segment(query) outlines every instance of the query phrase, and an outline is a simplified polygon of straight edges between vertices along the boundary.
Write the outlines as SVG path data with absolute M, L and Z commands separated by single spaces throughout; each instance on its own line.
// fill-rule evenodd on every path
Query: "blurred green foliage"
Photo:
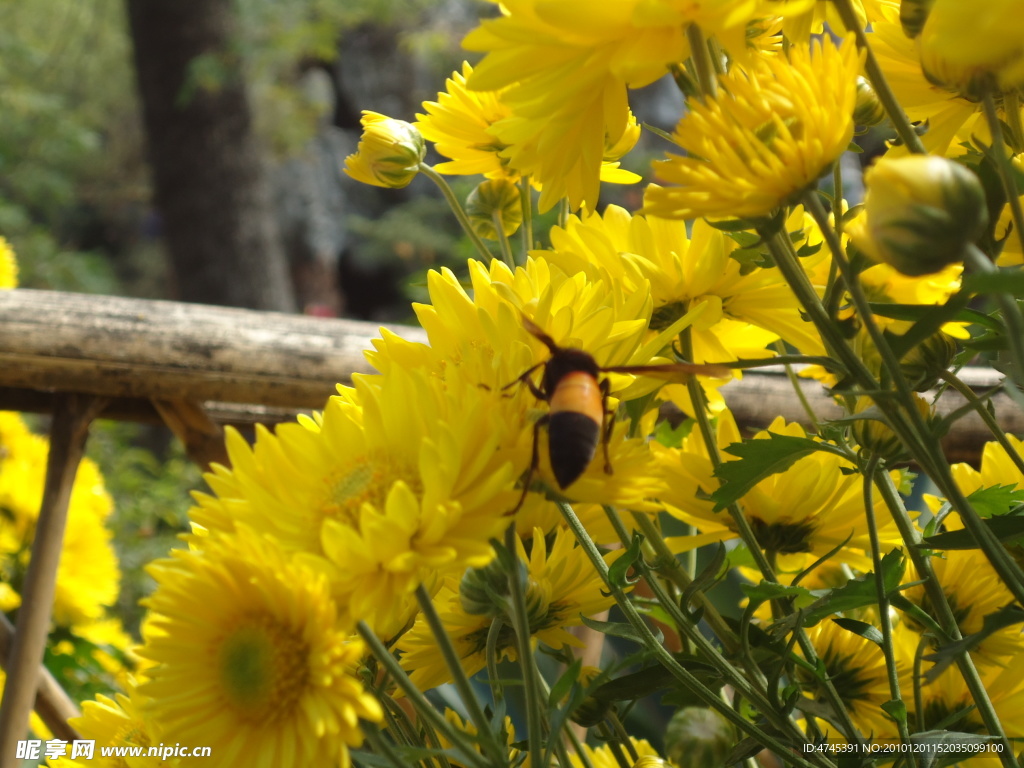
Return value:
M 143 612 L 137 601 L 151 591 L 153 582 L 143 569 L 153 559 L 165 556 L 172 548 L 183 545 L 177 536 L 187 528 L 190 490 L 204 487 L 198 467 L 187 458 L 181 444 L 162 429 L 138 424 L 100 420 L 92 426 L 86 452 L 103 470 L 106 487 L 114 501 L 115 512 L 110 523 L 122 570 L 122 587 L 116 613 L 121 616 L 128 631 L 136 633 Z

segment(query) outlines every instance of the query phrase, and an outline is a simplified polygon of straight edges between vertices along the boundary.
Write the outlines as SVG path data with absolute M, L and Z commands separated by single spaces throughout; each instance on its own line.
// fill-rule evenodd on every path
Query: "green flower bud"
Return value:
M 899 13 L 901 24 L 905 35 L 912 39 L 916 38 L 921 32 L 926 22 L 935 0 L 902 0 Z
M 988 220 L 984 191 L 977 177 L 966 167 L 940 156 L 928 155 L 912 155 L 896 158 L 881 158 L 865 175 L 866 193 L 863 213 L 848 224 L 847 232 L 856 246 L 874 261 L 888 263 L 904 275 L 917 276 L 937 272 L 948 265 L 962 260 L 964 248 L 984 233 Z
M 425 156 L 426 148 L 423 137 L 412 124 L 369 111 L 363 111 L 362 123 L 363 131 L 356 153 L 347 157 L 345 163 L 345 172 L 358 181 L 375 186 L 389 188 L 399 188 L 407 186 L 418 173 L 420 164 Z
M 942 332 L 937 332 L 909 350 L 900 362 L 900 366 L 909 385 L 914 391 L 921 392 L 927 391 L 937 384 L 940 373 L 947 370 L 958 351 L 958 345 L 954 338 Z
M 500 224 L 503 233 L 507 238 L 516 232 L 523 220 L 519 187 L 509 179 L 500 178 L 485 181 L 478 185 L 469 195 L 466 202 L 466 211 L 474 231 L 483 239 L 498 240 L 496 222 Z
M 499 560 L 496 559 L 484 567 L 467 569 L 460 582 L 459 595 L 461 606 L 468 614 L 488 616 L 492 618 L 507 615 L 506 610 L 511 593 L 508 576 Z M 525 592 L 527 588 L 527 571 L 525 563 L 518 561 L 518 577 Z
M 877 125 L 884 121 L 886 117 L 885 109 L 869 81 L 863 77 L 858 77 L 857 82 L 855 107 L 853 115 L 854 123 L 859 126 L 869 127 Z
M 729 754 L 739 740 L 734 727 L 720 715 L 711 709 L 696 707 L 687 707 L 676 712 L 669 722 L 665 736 L 666 755 L 671 762 L 683 768 L 721 768 Z
M 895 464 L 906 460 L 909 456 L 902 441 L 882 419 L 879 412 L 876 418 L 866 418 L 853 421 L 852 432 L 854 438 L 864 451 L 876 454 L 890 464 Z M 854 414 L 862 414 L 874 406 L 872 399 L 866 395 L 857 398 L 854 409 Z M 930 418 L 931 412 L 928 402 L 921 395 L 914 395 L 915 405 L 926 421 Z

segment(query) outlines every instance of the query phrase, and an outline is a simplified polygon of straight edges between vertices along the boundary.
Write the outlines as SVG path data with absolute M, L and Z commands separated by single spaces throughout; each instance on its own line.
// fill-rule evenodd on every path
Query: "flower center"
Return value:
M 363 504 L 368 503 L 379 509 L 384 508 L 388 492 L 397 480 L 403 480 L 415 494 L 421 495 L 422 485 L 417 474 L 384 454 L 377 456 L 364 456 L 328 477 L 325 498 L 321 506 L 323 517 L 337 520 L 358 528 L 359 512 Z
M 814 530 L 814 526 L 807 522 L 796 523 L 784 522 L 776 522 L 768 523 L 754 516 L 750 521 L 751 527 L 760 545 L 766 550 L 785 554 L 805 552 L 811 551 L 810 536 Z
M 220 670 L 223 689 L 230 703 L 243 719 L 257 725 L 268 726 L 292 713 L 298 705 L 301 696 L 309 684 L 309 646 L 297 631 L 268 616 L 250 615 L 243 618 L 224 640 L 219 649 L 218 666 Z

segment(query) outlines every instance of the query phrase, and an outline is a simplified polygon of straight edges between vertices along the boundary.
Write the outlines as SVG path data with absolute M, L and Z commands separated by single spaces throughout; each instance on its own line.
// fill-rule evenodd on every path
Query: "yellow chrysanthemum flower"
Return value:
M 497 91 L 470 90 L 465 84 L 474 71 L 469 62 L 463 62 L 462 72 L 454 72 L 446 82 L 446 92 L 439 93 L 437 101 L 422 103 L 427 114 L 418 114 L 415 125 L 426 139 L 433 142 L 438 152 L 452 160 L 433 167 L 442 174 L 463 175 L 481 174 L 490 179 L 509 179 L 517 181 L 522 173 L 509 162 L 510 146 L 498 138 L 494 126 L 501 121 L 514 118 L 513 109 L 501 99 L 507 88 Z M 640 128 L 631 111 L 627 126 L 617 141 L 610 146 L 606 144 L 599 174 L 601 181 L 613 183 L 637 183 L 641 177 L 618 168 L 618 159 L 632 149 L 640 136 Z M 534 187 L 542 187 L 541 180 L 534 178 L 530 180 Z
M 592 616 L 611 606 L 615 599 L 607 594 L 602 580 L 569 530 L 559 529 L 549 543 L 542 530 L 534 529 L 529 555 L 521 539 L 517 539 L 518 556 L 528 570 L 526 596 L 531 632 L 535 639 L 554 648 L 581 643 L 564 628 L 581 625 L 581 616 Z M 464 607 L 457 580 L 451 577 L 435 598 L 442 621 L 467 675 L 473 675 L 486 666 L 485 650 L 488 632 L 494 619 L 486 613 L 470 614 Z M 449 681 L 450 675 L 435 639 L 422 617 L 400 641 L 403 667 L 410 671 L 410 677 L 420 690 L 428 690 Z M 516 659 L 515 635 L 507 623 L 499 635 L 497 651 L 499 658 Z M 621 554 L 621 550 L 605 556 L 609 563 Z
M 513 111 L 501 101 L 501 91 L 476 91 L 466 88 L 466 82 L 473 70 L 469 62 L 463 62 L 462 72 L 454 72 L 446 82 L 446 92 L 439 93 L 436 102 L 423 102 L 425 114 L 417 114 L 416 126 L 425 139 L 433 142 L 438 152 L 452 160 L 433 166 L 439 173 L 465 175 L 481 174 L 490 179 L 511 177 L 518 178 L 519 174 L 502 154 L 506 147 L 492 132 L 492 126 L 501 120 L 511 116 Z
M 395 369 L 386 376 L 355 377 L 355 387 L 330 400 L 321 416 L 278 426 L 275 435 L 262 427 L 252 448 L 235 432 L 227 437 L 233 470 L 207 476 L 219 500 L 203 499 L 192 517 L 207 530 L 232 529 L 232 519 L 274 536 L 285 549 L 327 559 L 335 593 L 352 615 L 371 623 L 379 634 L 389 636 L 407 621 L 412 590 L 447 570 L 485 562 L 492 556 L 489 541 L 508 524 L 504 516 L 515 504 L 513 463 L 519 431 L 513 431 L 501 417 L 508 397 L 458 376 L 443 381 L 422 371 Z
M 829 618 L 808 630 L 808 636 L 854 723 L 864 736 L 873 735 L 874 739 L 899 738 L 895 723 L 881 707 L 892 698 L 883 651 L 878 645 L 845 629 Z M 912 638 L 907 637 L 897 627 L 893 645 L 900 688 L 907 699 L 912 691 Z M 816 699 L 823 696 L 819 682 L 801 669 L 800 675 L 806 692 Z
M 112 545 L 112 535 L 105 524 L 113 509 L 113 502 L 104 487 L 101 473 L 91 460 L 83 459 L 79 466 L 72 489 L 60 562 L 57 573 L 53 618 L 58 625 L 66 627 L 93 622 L 103 617 L 107 607 L 114 603 L 119 592 L 120 572 L 117 557 Z M 48 440 L 30 432 L 18 414 L 0 411 L 0 509 L 6 510 L 8 516 L 0 530 L 0 574 L 4 581 L 19 583 L 27 567 L 42 497 L 48 454 Z M 4 601 L 12 608 L 20 604 L 20 598 L 8 592 Z
M 218 763 L 266 768 L 318 765 L 350 766 L 349 747 L 362 744 L 359 720 L 377 721 L 383 716 L 378 702 L 366 692 L 353 670 L 365 653 L 362 642 L 349 637 L 346 627 L 339 625 L 339 613 L 324 576 L 297 563 L 271 542 L 244 531 L 235 536 L 208 540 L 203 550 L 174 550 L 172 558 L 155 562 L 147 568 L 158 584 L 157 590 L 145 602 L 150 611 L 140 654 L 156 664 L 138 691 L 151 699 L 147 711 L 161 731 L 186 744 L 209 746 Z M 200 766 L 201 758 L 181 762 Z
M 670 154 L 668 159 L 655 164 L 657 178 L 676 187 L 649 186 L 645 196 L 645 213 L 666 218 L 729 217 L 763 217 L 812 185 L 848 147 L 853 135 L 853 114 L 861 57 L 851 37 L 838 48 L 828 39 L 807 49 L 793 47 L 788 57 L 765 58 L 745 69 L 738 66 L 720 79 L 720 94 L 704 103 L 694 101 L 674 132 L 673 140 L 688 153 L 686 157 Z
M 0 289 L 7 289 L 16 288 L 18 284 L 18 270 L 17 263 L 14 252 L 7 240 L 0 236 Z
M 594 768 L 620 768 L 620 764 L 616 756 L 615 750 L 608 744 L 594 748 L 584 743 L 583 748 L 586 761 L 574 752 L 569 754 L 570 765 L 574 768 L 583 768 L 588 765 Z M 661 759 L 660 755 L 647 740 L 630 736 L 630 741 L 640 760 L 647 758 Z M 672 762 L 662 761 L 663 765 L 674 765 Z M 635 766 L 643 765 L 638 761 Z
M 401 188 L 407 186 L 419 172 L 419 166 L 425 155 L 426 148 L 422 137 L 416 128 L 407 122 L 391 118 L 381 114 L 364 110 L 361 121 L 363 132 L 356 152 L 345 159 L 345 172 L 357 181 L 375 186 L 389 188 Z
M 565 230 L 557 226 L 551 230 L 552 252 L 544 252 L 544 257 L 571 274 L 582 270 L 607 283 L 623 284 L 631 290 L 644 290 L 649 282 L 653 300 L 652 327 L 660 331 L 691 310 L 700 312 L 691 329 L 695 362 L 722 362 L 732 359 L 766 356 L 765 346 L 780 337 L 807 354 L 820 354 L 822 342 L 810 324 L 802 318 L 797 300 L 777 270 L 755 268 L 744 274 L 739 262 L 729 257 L 739 244 L 703 221 L 694 222 L 691 237 L 684 222 L 632 214 L 617 206 L 608 206 L 602 215 L 591 215 L 582 219 L 571 215 Z
M 502 97 L 515 114 L 494 126 L 494 134 L 507 146 L 511 165 L 543 183 L 540 210 L 547 210 L 566 194 L 574 210 L 584 203 L 593 210 L 597 208 L 599 168 L 607 146 L 618 144 L 628 125 L 627 87 L 644 87 L 664 74 L 668 65 L 686 59 L 688 48 L 684 31 L 687 23 L 697 23 L 707 34 L 730 30 L 742 36 L 745 23 L 754 16 L 755 0 L 722 0 L 683 4 L 670 0 L 634 0 L 597 4 L 575 0 L 509 0 L 501 3 L 501 17 L 484 21 L 462 41 L 465 48 L 486 53 L 467 85 L 474 90 L 494 91 L 507 88 Z
M 981 631 L 985 617 L 1014 602 L 1013 595 L 1003 583 L 986 557 L 980 550 L 946 550 L 941 557 L 933 557 L 931 561 L 936 576 L 943 588 L 963 636 Z M 1010 656 L 1020 654 L 1024 647 L 1024 636 L 1018 623 L 999 630 L 984 639 L 971 654 L 976 662 L 1003 666 Z M 903 592 L 908 599 L 922 607 L 929 615 L 934 615 L 934 609 L 922 586 L 915 586 Z M 906 580 L 913 581 L 922 578 L 912 569 Z M 916 625 L 908 618 L 907 625 L 918 631 L 925 631 L 922 627 Z
M 922 687 L 923 712 L 916 713 L 916 725 L 919 730 L 933 729 L 942 722 L 948 730 L 972 733 L 988 733 L 981 716 L 959 670 L 953 665 L 938 676 L 936 680 Z M 1006 735 L 1014 740 L 1024 737 L 1024 655 L 1019 654 L 1005 660 L 1006 666 L 994 666 L 981 669 L 982 681 Z M 962 760 L 959 764 L 980 768 L 991 766 L 996 755 L 991 752 L 983 752 L 978 758 Z M 949 718 L 959 713 L 959 717 L 953 721 Z
M 651 302 L 649 289 L 631 290 L 620 284 L 589 279 L 584 273 L 569 274 L 543 258 L 531 258 L 525 267 L 512 272 L 502 263 L 494 260 L 489 267 L 472 260 L 469 265 L 472 299 L 450 270 L 427 274 L 432 305 L 413 305 L 430 341 L 430 346 L 412 343 L 386 333 L 369 360 L 386 375 L 394 369 L 424 368 L 440 379 L 460 378 L 509 396 L 492 406 L 518 432 L 516 471 L 524 473 L 529 465 L 534 422 L 546 412 L 546 404 L 534 397 L 525 384 L 515 384 L 524 372 L 544 364 L 552 356 L 549 350 L 523 327 L 522 318 L 527 316 L 560 346 L 581 348 L 594 357 L 600 367 L 669 362 L 657 356 L 693 317 L 681 319 L 655 339 L 642 343 L 650 316 Z M 617 425 L 609 445 L 612 474 L 605 473 L 602 460 L 592 461 L 582 477 L 563 492 L 575 500 L 614 504 L 635 509 L 653 509 L 645 500 L 653 494 L 653 479 L 646 467 L 647 442 L 639 438 L 623 439 L 623 425 Z M 628 400 L 651 392 L 661 381 L 611 373 L 610 390 L 615 399 Z M 550 471 L 545 449 L 541 449 L 538 478 L 553 490 L 558 487 Z M 548 439 L 541 429 L 541 441 Z M 613 409 L 618 400 L 608 402 Z
M 879 64 L 899 103 L 911 120 L 926 124 L 928 129 L 920 139 L 928 152 L 955 157 L 967 151 L 960 144 L 971 141 L 976 135 L 986 143 L 991 144 L 978 93 L 975 70 L 958 64 L 956 58 L 945 58 L 950 51 L 956 56 L 957 47 L 944 44 L 940 49 L 933 46 L 928 61 L 923 61 L 919 41 L 907 37 L 900 21 L 900 3 L 888 0 L 879 0 L 880 16 L 872 25 L 868 38 Z M 1000 118 L 1006 122 L 1005 104 L 1000 100 L 996 103 Z M 895 155 L 906 153 L 906 148 L 901 146 L 890 151 Z M 1003 28 L 1012 35 L 1015 24 L 1007 22 Z M 973 11 L 972 4 L 964 4 L 963 11 Z M 987 14 L 988 8 L 972 15 L 979 17 Z M 969 47 L 966 55 L 975 55 Z
M 776 554 L 781 572 L 795 572 L 807 567 L 817 558 L 847 541 L 839 559 L 868 571 L 870 546 L 864 512 L 862 478 L 855 472 L 843 473 L 853 468 L 847 461 L 831 453 L 816 452 L 797 461 L 787 470 L 762 480 L 738 502 L 763 548 Z M 714 512 L 714 503 L 705 497 L 719 486 L 699 431 L 695 429 L 678 449 L 653 445 L 654 457 L 664 473 L 663 487 L 658 496 L 670 514 L 697 528 L 701 533 L 694 536 L 672 537 L 667 540 L 673 551 L 682 552 L 710 543 L 738 538 L 728 512 Z M 901 541 L 882 499 L 876 499 L 875 512 L 882 540 L 887 544 Z M 740 441 L 740 434 L 730 413 L 726 412 L 719 417 L 717 438 L 721 449 Z M 754 439 L 769 439 L 769 433 L 801 437 L 806 435 L 798 424 L 786 424 L 780 416 L 763 432 L 757 434 Z
M 93 700 L 82 703 L 82 716 L 72 719 L 69 723 L 86 739 L 94 739 L 98 747 L 135 747 L 147 750 L 151 747 L 157 747 L 165 741 L 163 735 L 156 731 L 155 725 L 145 711 L 147 700 L 131 685 L 128 695 L 118 693 L 112 698 L 99 694 Z M 184 762 L 174 757 L 163 758 L 144 754 L 127 759 L 121 756 L 103 757 L 97 749 L 94 759 L 73 760 L 63 757 L 51 763 L 54 768 L 69 768 L 74 765 L 83 768 L 175 768 Z M 173 746 L 175 740 L 171 740 L 168 745 Z
M 1024 85 L 1024 20 L 1018 0 L 989 0 L 983 4 L 965 3 L 960 0 L 935 0 L 930 5 L 927 18 L 918 40 L 922 64 L 926 74 L 943 79 L 942 74 L 954 71 L 961 82 L 974 83 L 994 76 L 1001 89 L 1013 89 Z

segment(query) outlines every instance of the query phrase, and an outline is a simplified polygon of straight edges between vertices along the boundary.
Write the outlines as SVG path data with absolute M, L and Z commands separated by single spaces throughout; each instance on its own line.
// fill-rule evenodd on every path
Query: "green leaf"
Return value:
M 768 433 L 768 439 L 754 439 L 732 444 L 724 449 L 730 454 L 739 457 L 739 461 L 728 461 L 721 464 L 714 473 L 723 481 L 723 485 L 710 496 L 716 503 L 715 512 L 739 500 L 759 482 L 769 476 L 786 471 L 800 459 L 817 451 L 843 455 L 835 446 L 808 438 Z
M 900 700 L 889 700 L 881 705 L 881 708 L 898 723 L 907 723 L 907 709 L 905 703 Z
M 1018 489 L 1010 485 L 997 485 L 979 488 L 967 497 L 972 506 L 982 518 L 989 518 L 1007 515 L 1015 509 L 1024 504 L 1024 489 Z
M 795 600 L 795 606 L 809 605 L 815 601 L 816 597 L 810 590 L 799 586 L 789 586 L 762 580 L 758 585 L 742 584 L 741 588 L 751 601 L 759 604 L 774 599 L 782 598 Z
M 832 619 L 833 622 L 848 631 L 880 646 L 883 644 L 883 637 L 879 629 L 868 623 L 850 618 L 841 617 Z
M 748 736 L 742 739 L 731 751 L 722 763 L 722 765 L 728 766 L 745 760 L 754 756 L 764 750 L 764 746 L 757 740 L 753 737 Z
M 911 740 L 916 745 L 922 745 L 924 749 L 914 754 L 919 768 L 941 768 L 946 765 L 963 762 L 967 756 L 978 755 L 996 756 L 984 746 L 998 740 L 993 736 L 943 730 L 931 730 L 912 735 Z M 973 751 L 963 751 L 964 746 Z M 958 752 L 957 746 L 962 747 Z
M 946 644 L 934 653 L 923 658 L 936 663 L 925 675 L 925 679 L 929 682 L 933 682 L 960 654 L 973 650 L 988 637 L 1000 630 L 1019 623 L 1024 623 L 1024 609 L 1013 605 L 1008 605 L 991 614 L 984 617 L 982 629 L 959 640 Z
M 690 420 L 684 420 L 674 428 L 667 419 L 659 422 L 655 428 L 653 435 L 654 439 L 662 445 L 671 448 L 677 448 L 681 446 L 684 439 L 688 436 L 692 429 L 694 423 Z
M 962 282 L 962 290 L 978 294 L 1010 294 L 1016 297 L 1024 297 L 1024 274 L 1019 270 L 1015 269 L 1011 271 L 1003 270 L 990 273 L 973 273 L 964 276 Z
M 631 581 L 627 575 L 629 570 L 641 555 L 641 547 L 644 537 L 638 533 L 634 533 L 633 539 L 628 550 L 615 560 L 609 568 L 608 581 L 613 587 L 624 588 L 635 582 L 637 578 Z
M 978 549 L 979 545 L 969 531 L 963 530 L 949 531 L 925 538 L 922 545 L 928 548 L 954 550 Z M 1008 543 L 1013 542 L 1024 536 L 1024 516 L 1009 516 L 1005 515 L 982 520 L 982 524 L 989 528 L 1001 542 Z
M 565 671 L 551 688 L 548 700 L 550 706 L 554 707 L 568 694 L 572 687 L 577 682 L 582 666 L 582 659 L 576 659 L 570 667 Z
M 872 571 L 837 588 L 828 590 L 818 590 L 807 593 L 817 598 L 812 603 L 804 605 L 804 610 L 787 616 L 776 622 L 772 627 L 772 632 L 788 631 L 799 626 L 810 627 L 835 614 L 877 604 L 877 589 Z M 898 589 L 905 570 L 905 557 L 900 550 L 894 549 L 882 558 L 883 585 L 887 594 L 898 595 Z
M 646 641 L 633 626 L 627 623 L 619 622 L 610 622 L 602 621 L 581 617 L 583 624 L 588 627 L 604 634 L 633 641 L 639 644 L 643 645 Z M 661 634 L 656 628 L 652 627 L 651 631 L 660 642 L 663 638 Z
M 945 314 L 945 306 L 879 303 L 868 303 L 873 314 L 893 319 L 913 321 L 921 321 L 926 319 L 936 330 L 945 322 L 961 322 L 977 324 L 995 331 L 1003 327 L 997 319 L 976 310 L 964 307 L 960 308 L 946 320 L 941 319 Z

